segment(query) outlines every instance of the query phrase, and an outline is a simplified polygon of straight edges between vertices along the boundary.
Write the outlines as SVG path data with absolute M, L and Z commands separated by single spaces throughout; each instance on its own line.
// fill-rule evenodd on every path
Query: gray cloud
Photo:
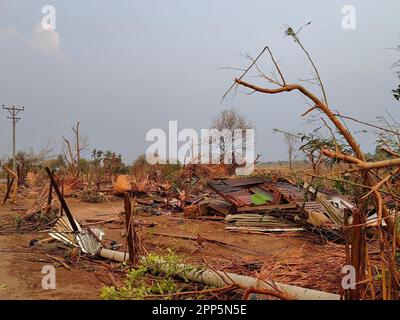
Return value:
M 161 1 L 120 1 L 113 3 L 100 1 L 51 1 L 57 11 L 57 29 L 54 33 L 38 29 L 43 1 L 2 1 L 0 13 L 0 103 L 22 105 L 27 108 L 18 127 L 18 146 L 22 149 L 32 146 L 37 150 L 50 139 L 57 150 L 61 143 L 61 136 L 70 134 L 72 124 L 80 119 L 83 132 L 89 136 L 91 148 L 111 149 L 121 153 L 129 161 L 145 151 L 148 145 L 145 141 L 146 132 L 152 128 L 167 128 L 169 120 L 177 120 L 180 128 L 204 128 L 209 126 L 213 116 L 224 109 L 235 107 L 256 126 L 256 151 L 263 154 L 263 160 L 277 160 L 285 157 L 286 149 L 281 137 L 272 133 L 272 129 L 277 127 L 283 130 L 302 131 L 311 128 L 298 116 L 308 108 L 301 97 L 295 93 L 276 96 L 256 94 L 249 96 L 237 93 L 220 104 L 221 97 L 238 72 L 218 69 L 225 66 L 244 68 L 250 62 L 238 54 L 248 52 L 254 56 L 266 45 L 270 45 L 290 81 L 309 77 L 311 69 L 302 53 L 291 40 L 283 37 L 283 27 L 286 23 L 298 26 L 313 19 L 313 24 L 302 32 L 303 41 L 316 61 L 327 88 L 331 105 L 344 113 L 370 121 L 387 110 L 399 117 L 398 104 L 391 98 L 390 91 L 397 81 L 391 63 L 397 58 L 396 53 L 387 49 L 399 43 L 398 1 L 387 1 L 379 4 L 373 1 L 352 1 L 357 10 L 357 30 L 342 30 L 341 25 L 341 6 L 347 4 L 341 1 L 324 2 L 312 1 L 299 3 L 291 1 Z M 3 112 L 0 117 L 0 156 L 10 153 L 10 123 Z M 368 135 L 357 135 L 367 151 L 373 148 L 373 138 Z M 266 72 L 274 67 L 264 59 L 261 64 Z M 250 80 L 266 85 L 258 79 L 250 77 Z

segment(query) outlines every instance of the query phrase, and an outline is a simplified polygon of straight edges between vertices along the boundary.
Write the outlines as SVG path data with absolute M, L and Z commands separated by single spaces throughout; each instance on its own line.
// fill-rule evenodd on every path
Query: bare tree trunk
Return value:
M 132 266 L 136 266 L 139 261 L 139 240 L 132 220 L 132 205 L 130 197 L 127 191 L 124 195 L 124 202 L 126 221 L 127 238 L 127 242 L 129 255 L 129 259 L 132 265 Z
M 69 161 L 67 156 L 65 156 L 65 157 L 70 166 L 71 170 L 73 171 L 75 166 L 75 162 L 74 157 L 72 151 L 70 142 L 64 137 L 62 137 L 67 147 L 68 157 L 69 155 Z
M 79 120 L 76 125 L 76 128 L 73 128 L 74 134 L 75 132 L 76 143 L 76 147 L 77 165 L 77 171 L 76 176 L 78 177 L 80 173 L 80 161 L 81 157 L 80 156 L 80 149 L 79 128 L 79 124 L 80 126 Z

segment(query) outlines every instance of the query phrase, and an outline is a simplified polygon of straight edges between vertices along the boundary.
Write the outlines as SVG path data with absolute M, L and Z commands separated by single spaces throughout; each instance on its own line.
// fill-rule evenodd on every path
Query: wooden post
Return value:
M 136 266 L 138 262 L 139 258 L 138 250 L 139 246 L 138 239 L 135 228 L 132 222 L 132 206 L 129 194 L 127 193 L 128 192 L 124 193 L 124 204 L 126 221 L 127 239 L 129 258 L 129 260 L 133 266 Z
M 4 169 L 12 178 L 10 182 L 9 189 L 7 193 L 6 191 L 6 196 L 4 200 L 4 204 L 6 201 L 11 191 L 12 186 L 14 185 L 13 195 L 12 196 L 12 201 L 15 205 L 17 202 L 18 183 L 18 177 L 16 173 L 8 168 L 7 166 L 3 166 Z
M 11 181 L 10 179 L 9 183 L 7 183 L 7 188 L 4 200 L 3 199 L 3 204 L 5 204 L 9 196 L 11 189 L 13 185 L 14 181 L 15 178 L 13 177 L 11 177 Z
M 17 168 L 18 183 L 16 184 L 19 186 L 25 185 L 25 179 L 24 170 L 24 166 L 22 165 L 18 165 Z
M 61 180 L 61 193 L 64 198 L 64 175 Z M 63 207 L 61 204 L 60 211 L 60 216 L 64 215 L 63 214 Z
M 19 187 L 20 183 L 20 179 L 21 179 L 20 175 L 21 175 L 20 171 L 20 167 L 18 164 L 17 169 L 17 181 L 16 182 Z
M 352 291 L 351 299 L 355 300 L 359 300 L 363 291 L 365 287 L 363 283 L 362 283 L 365 278 L 365 265 L 364 261 L 365 255 L 365 235 L 362 229 L 361 225 L 366 222 L 362 218 L 361 212 L 359 208 L 355 208 L 351 210 L 353 219 L 352 225 L 351 242 L 351 265 L 355 268 L 356 276 L 356 289 Z
M 124 193 L 124 208 L 126 220 L 126 229 L 128 229 L 129 225 L 129 219 L 131 215 L 131 205 L 130 198 L 128 193 Z
M 74 232 L 75 233 L 79 233 L 79 230 L 77 225 L 72 215 L 62 194 L 59 189 L 57 184 L 49 168 L 47 167 L 45 168 L 47 172 L 54 189 L 64 210 Z
M 49 207 L 50 206 L 52 201 L 52 192 L 53 190 L 51 180 L 49 183 L 49 190 L 48 199 L 47 203 Z M 52 170 L 51 174 L 54 175 L 54 170 Z
M 18 167 L 19 171 L 18 177 L 19 177 L 18 185 L 20 186 L 25 185 L 25 172 L 24 167 L 23 165 L 19 165 Z
M 47 202 L 47 206 L 45 210 L 45 214 L 48 214 L 50 211 L 51 210 L 52 196 L 53 189 L 51 181 L 50 180 L 49 186 L 49 190 Z M 51 174 L 54 175 L 54 170 L 52 170 Z
M 351 252 L 350 248 L 351 240 L 351 231 L 349 227 L 349 218 L 351 215 L 351 210 L 346 208 L 345 210 L 344 208 L 344 226 L 342 229 L 344 237 L 345 243 L 345 251 L 346 257 L 345 264 L 347 265 L 351 265 Z M 347 300 L 351 300 L 351 289 L 344 289 L 344 299 Z

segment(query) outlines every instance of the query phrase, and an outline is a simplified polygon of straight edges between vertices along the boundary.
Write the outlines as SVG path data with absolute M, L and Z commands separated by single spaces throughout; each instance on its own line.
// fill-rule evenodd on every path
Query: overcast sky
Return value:
M 309 21 L 314 22 L 300 33 L 302 40 L 316 62 L 327 89 L 330 105 L 344 114 L 371 121 L 388 110 L 400 120 L 400 104 L 393 99 L 391 91 L 398 83 L 392 63 L 400 57 L 392 48 L 400 44 L 400 2 L 396 0 L 374 1 L 335 1 L 210 0 L 106 1 L 96 0 L 40 1 L 0 0 L 0 104 L 26 106 L 17 130 L 18 149 L 34 148 L 38 150 L 49 142 L 57 151 L 61 146 L 61 136 L 71 136 L 71 124 L 79 120 L 82 132 L 89 136 L 91 149 L 113 150 L 122 154 L 125 160 L 130 161 L 145 151 L 149 145 L 145 140 L 146 132 L 153 128 L 168 128 L 168 120 L 177 120 L 179 128 L 208 128 L 214 115 L 233 106 L 256 127 L 256 151 L 262 154 L 264 161 L 286 159 L 286 149 L 281 136 L 273 133 L 273 128 L 291 131 L 304 131 L 310 128 L 300 116 L 308 108 L 302 97 L 295 93 L 271 96 L 259 94 L 247 95 L 239 93 L 228 96 L 222 104 L 220 99 L 239 71 L 219 69 L 223 67 L 245 68 L 250 63 L 240 53 L 247 53 L 256 56 L 264 46 L 269 45 L 280 63 L 288 81 L 310 78 L 311 68 L 304 55 L 292 40 L 284 36 L 284 27 L 289 24 L 296 28 Z M 5 111 L 0 110 L 0 158 L 11 153 L 11 124 Z M 56 8 L 56 31 L 45 31 L 40 27 L 42 6 L 48 4 Z M 353 5 L 356 10 L 356 30 L 342 29 L 343 5 Z M 374 149 L 372 136 L 358 136 L 366 152 Z M 274 68 L 266 58 L 260 63 L 267 73 Z M 259 79 L 250 76 L 248 80 L 262 84 Z

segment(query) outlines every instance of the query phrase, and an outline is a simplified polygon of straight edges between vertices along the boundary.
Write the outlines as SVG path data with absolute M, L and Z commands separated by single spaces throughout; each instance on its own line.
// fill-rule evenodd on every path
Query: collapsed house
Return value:
M 189 218 L 199 217 L 214 214 L 225 217 L 225 221 L 228 222 L 227 230 L 251 233 L 300 231 L 307 230 L 323 233 L 331 239 L 336 238 L 341 238 L 340 230 L 343 225 L 343 211 L 330 201 L 331 197 L 337 201 L 338 197 L 334 195 L 329 196 L 309 188 L 300 188 L 288 182 L 276 181 L 257 176 L 245 178 L 213 180 L 207 184 L 216 195 L 185 208 L 185 216 Z

